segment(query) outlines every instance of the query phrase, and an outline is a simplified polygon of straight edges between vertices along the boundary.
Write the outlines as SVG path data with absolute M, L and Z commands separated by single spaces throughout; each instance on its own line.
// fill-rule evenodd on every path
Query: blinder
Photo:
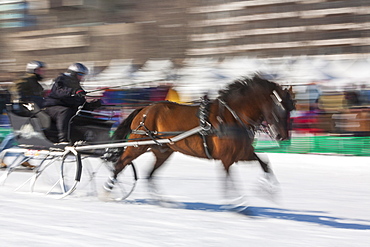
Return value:
M 272 110 L 272 114 L 276 122 L 279 122 L 279 118 L 282 118 L 286 113 L 287 112 L 283 104 L 282 103 L 282 99 L 276 90 L 275 89 L 271 95 L 271 97 L 274 103 L 275 103 Z
M 265 118 L 266 123 L 267 121 L 267 126 L 263 127 L 268 134 L 274 139 L 281 139 L 281 135 L 279 130 L 281 127 L 278 126 L 283 126 L 285 125 L 284 121 L 285 121 L 288 114 L 288 113 L 284 105 L 283 106 L 283 101 L 281 95 L 275 90 L 274 89 L 272 93 L 270 96 L 272 100 L 272 107 L 270 113 L 271 113 L 270 118 L 266 118 L 266 115 Z

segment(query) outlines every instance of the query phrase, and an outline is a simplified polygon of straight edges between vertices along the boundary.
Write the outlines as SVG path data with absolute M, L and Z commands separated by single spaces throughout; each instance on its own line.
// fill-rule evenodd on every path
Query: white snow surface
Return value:
M 14 189 L 27 179 L 31 172 L 17 171 L 12 173 L 0 190 L 0 245 L 9 247 L 16 246 L 64 246 L 129 246 L 152 247 L 163 246 L 190 247 L 259 246 L 287 247 L 308 246 L 343 247 L 370 246 L 370 158 L 364 157 L 288 154 L 268 154 L 271 165 L 280 183 L 281 195 L 275 201 L 267 200 L 257 188 L 258 179 L 263 173 L 257 162 L 241 162 L 234 165 L 232 171 L 240 192 L 246 196 L 249 208 L 240 212 L 228 209 L 227 202 L 223 196 L 223 172 L 221 164 L 217 161 L 212 161 L 176 154 L 159 170 L 156 177 L 162 191 L 173 203 L 159 205 L 152 200 L 147 190 L 146 176 L 153 160 L 152 154 L 147 153 L 138 158 L 135 163 L 139 176 L 137 187 L 128 199 L 118 202 L 106 202 L 99 200 L 95 193 L 87 183 L 87 175 L 83 174 L 81 186 L 71 195 L 63 199 L 57 199 L 53 196 L 35 192 L 30 194 L 25 188 L 15 192 Z

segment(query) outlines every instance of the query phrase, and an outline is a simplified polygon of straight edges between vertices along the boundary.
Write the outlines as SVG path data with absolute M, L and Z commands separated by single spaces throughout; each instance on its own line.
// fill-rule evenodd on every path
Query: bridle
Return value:
M 285 115 L 288 112 L 282 103 L 282 99 L 278 92 L 274 89 L 272 93 L 270 96 L 274 104 L 271 110 L 272 118 L 272 124 L 271 122 L 267 122 L 266 117 L 264 117 L 267 124 L 261 124 L 261 129 L 266 133 L 273 139 L 276 140 L 279 135 L 276 125 L 278 125 L 280 121 L 280 118 Z
M 257 130 L 261 130 L 269 135 L 273 140 L 279 135 L 276 126 L 280 121 L 279 117 L 286 113 L 286 109 L 282 103 L 282 98 L 276 90 L 273 90 L 270 96 L 274 104 L 271 114 L 272 114 L 274 120 L 272 124 L 268 122 L 265 116 L 263 118 L 267 124 L 263 124 L 263 119 L 258 122 L 246 116 L 240 117 L 223 99 L 217 98 L 220 104 L 227 109 L 238 123 L 246 130 L 253 133 Z M 249 123 L 251 126 L 246 125 L 245 122 Z M 219 123 L 221 118 L 218 115 Z

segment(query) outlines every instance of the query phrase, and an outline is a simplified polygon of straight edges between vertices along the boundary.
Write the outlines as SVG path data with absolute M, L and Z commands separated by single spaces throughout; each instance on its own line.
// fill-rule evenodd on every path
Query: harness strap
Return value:
M 206 153 L 207 158 L 212 159 L 213 159 L 213 158 L 210 152 L 207 144 L 206 135 L 201 134 L 201 135 L 203 142 L 203 146 L 205 150 L 205 155 Z
M 131 133 L 134 133 L 141 130 L 137 130 L 141 127 L 145 128 L 143 129 L 145 130 L 141 133 L 143 133 L 151 138 L 157 145 L 161 146 L 163 145 L 156 140 L 156 136 L 157 132 L 155 131 L 151 131 L 146 127 L 144 121 L 145 123 L 146 117 L 148 115 L 144 114 L 143 116 L 143 120 L 140 122 L 138 127 L 134 130 L 133 129 Z
M 212 126 L 209 122 L 208 120 L 209 112 L 209 107 L 210 101 L 206 94 L 205 96 L 201 97 L 201 101 L 199 109 L 199 115 L 200 125 L 202 129 L 199 133 L 201 136 L 203 141 L 203 145 L 207 158 L 212 159 L 213 159 L 208 147 L 207 142 L 206 136 L 208 136 L 212 131 Z

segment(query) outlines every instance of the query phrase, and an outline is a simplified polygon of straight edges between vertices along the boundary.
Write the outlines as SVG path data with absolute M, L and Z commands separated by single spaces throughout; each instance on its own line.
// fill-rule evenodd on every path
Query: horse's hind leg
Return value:
M 104 189 L 109 192 L 113 189 L 116 180 L 118 175 L 127 165 L 132 164 L 132 161 L 144 153 L 145 153 L 148 148 L 148 146 L 141 146 L 137 147 L 127 147 L 127 149 L 123 152 L 121 156 L 115 164 L 112 176 L 110 176 L 108 180 L 104 185 Z
M 158 189 L 154 181 L 153 176 L 157 170 L 157 169 L 161 167 L 166 160 L 171 156 L 174 151 L 168 148 L 169 149 L 157 148 L 153 147 L 151 151 L 152 151 L 156 158 L 156 161 L 150 173 L 149 172 L 148 181 L 149 191 L 152 197 L 156 198 L 157 199 L 162 200 L 161 194 Z

